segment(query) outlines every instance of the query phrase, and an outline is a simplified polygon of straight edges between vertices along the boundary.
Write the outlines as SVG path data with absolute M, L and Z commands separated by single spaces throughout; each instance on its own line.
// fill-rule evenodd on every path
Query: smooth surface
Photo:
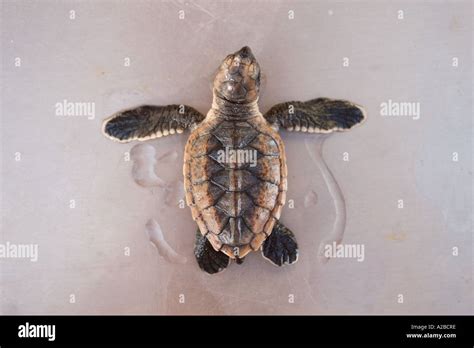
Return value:
M 0 242 L 39 244 L 39 260 L 0 259 L 0 312 L 9 314 L 70 313 L 107 314 L 456 314 L 472 314 L 472 74 L 472 11 L 470 1 L 420 3 L 392 2 L 174 2 L 144 1 L 18 2 L 2 1 L 2 57 L 2 214 Z M 301 249 L 298 264 L 279 269 L 254 252 L 241 267 L 234 264 L 217 277 L 201 273 L 192 255 L 196 226 L 187 207 L 179 208 L 183 152 L 187 134 L 164 138 L 148 143 L 156 148 L 156 175 L 167 183 L 167 187 L 143 188 L 132 179 L 133 159 L 123 155 L 135 145 L 114 143 L 101 134 L 101 121 L 118 110 L 144 103 L 163 104 L 184 102 L 205 113 L 211 104 L 211 78 L 220 61 L 229 53 L 249 44 L 259 61 L 265 77 L 260 105 L 263 112 L 274 104 L 289 100 L 305 100 L 322 96 L 348 99 L 366 107 L 368 122 L 348 133 L 332 134 L 325 142 L 323 154 L 345 197 L 347 219 L 343 243 L 363 244 L 366 255 L 362 263 L 353 258 L 334 259 L 323 265 L 318 258 L 319 243 L 331 233 L 335 219 L 334 204 L 317 163 L 313 162 L 304 141 L 318 143 L 313 134 L 282 134 L 288 152 L 289 184 L 288 198 L 295 204 L 284 208 L 281 220 L 295 232 Z M 421 118 L 380 116 L 381 102 L 420 102 Z M 65 101 L 95 103 L 95 117 L 55 115 L 55 104 Z M 184 264 L 160 255 L 154 243 L 163 239 Z M 146 226 L 155 226 L 151 219 L 158 223 L 162 232 L 151 232 Z M 453 57 L 458 57 L 458 67 L 452 67 Z M 164 246 L 165 255 L 176 255 Z M 349 66 L 343 66 L 344 57 L 349 58 Z M 401 198 L 405 208 L 396 208 Z M 396 18 L 403 9 L 404 19 Z M 458 162 L 451 160 L 457 151 Z

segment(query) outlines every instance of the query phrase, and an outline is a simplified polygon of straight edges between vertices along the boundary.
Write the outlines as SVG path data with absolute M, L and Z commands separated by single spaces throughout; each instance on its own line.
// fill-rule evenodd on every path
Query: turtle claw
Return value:
M 213 274 L 218 273 L 222 271 L 229 265 L 230 261 L 229 257 L 223 253 L 214 249 L 208 239 L 200 233 L 198 229 L 196 237 L 196 243 L 194 251 L 198 264 L 201 269 L 209 274 Z
M 298 258 L 298 246 L 294 234 L 286 227 L 282 223 L 277 222 L 274 227 L 272 232 L 262 245 L 262 252 L 263 256 L 277 266 L 282 266 L 286 264 L 292 264 L 296 262 Z

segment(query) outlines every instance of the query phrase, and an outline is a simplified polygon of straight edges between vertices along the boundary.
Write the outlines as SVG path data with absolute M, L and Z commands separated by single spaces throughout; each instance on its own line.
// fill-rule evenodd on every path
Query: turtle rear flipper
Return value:
M 218 273 L 222 271 L 228 266 L 230 262 L 230 258 L 222 252 L 215 250 L 207 238 L 201 234 L 200 230 L 198 228 L 196 235 L 196 242 L 195 246 L 194 251 L 199 267 L 204 271 L 210 274 Z
M 262 255 L 274 264 L 278 266 L 282 266 L 286 264 L 292 264 L 296 262 L 298 258 L 298 246 L 294 234 L 284 225 L 277 221 L 269 237 L 265 241 L 262 246 Z
M 280 127 L 290 131 L 298 131 L 314 133 L 329 133 L 335 131 L 341 131 L 348 130 L 364 121 L 366 117 L 362 107 L 348 101 L 342 100 L 336 100 L 325 98 L 318 98 L 303 102 L 297 101 L 281 103 L 274 106 L 264 115 L 265 119 L 276 128 Z
M 174 105 L 160 106 L 144 105 L 139 107 L 120 112 L 106 119 L 103 124 L 103 133 L 113 140 L 121 142 L 129 142 L 135 140 L 143 141 L 160 137 L 176 133 L 181 133 L 186 129 L 194 126 L 203 120 L 206 117 L 193 108 L 185 105 Z

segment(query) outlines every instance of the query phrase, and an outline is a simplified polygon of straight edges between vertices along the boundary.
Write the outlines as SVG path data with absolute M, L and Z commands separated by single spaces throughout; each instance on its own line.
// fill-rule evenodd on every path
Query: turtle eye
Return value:
M 249 68 L 249 75 L 252 79 L 257 80 L 260 76 L 260 70 L 258 66 L 254 63 L 252 63 Z
M 228 67 L 231 66 L 232 62 L 233 62 L 233 58 L 234 58 L 233 54 L 229 54 L 224 60 L 225 63 Z

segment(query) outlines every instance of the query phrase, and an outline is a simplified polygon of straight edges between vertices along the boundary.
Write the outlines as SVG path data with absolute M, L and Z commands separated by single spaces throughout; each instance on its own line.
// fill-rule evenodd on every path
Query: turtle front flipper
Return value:
M 278 104 L 272 107 L 264 116 L 269 123 L 276 128 L 280 127 L 290 131 L 297 131 L 315 133 L 329 133 L 335 131 L 341 131 L 348 130 L 364 121 L 366 117 L 363 108 L 360 106 L 345 100 L 334 100 L 326 98 L 318 98 L 303 102 L 297 101 Z
M 282 266 L 286 264 L 292 264 L 296 262 L 298 258 L 298 246 L 294 234 L 285 226 L 278 221 L 277 221 L 273 228 L 272 232 L 262 245 L 262 252 L 263 256 L 277 266 Z
M 135 140 L 143 141 L 177 133 L 181 133 L 186 129 L 191 128 L 203 120 L 206 117 L 193 108 L 185 105 L 174 105 L 160 106 L 145 105 L 120 112 L 103 121 L 103 134 L 113 140 L 121 142 L 129 142 Z
M 215 250 L 207 238 L 201 234 L 200 230 L 198 228 L 196 235 L 196 242 L 194 252 L 196 258 L 199 266 L 202 270 L 210 274 L 218 273 L 222 271 L 228 266 L 230 262 L 230 258 L 222 252 Z

